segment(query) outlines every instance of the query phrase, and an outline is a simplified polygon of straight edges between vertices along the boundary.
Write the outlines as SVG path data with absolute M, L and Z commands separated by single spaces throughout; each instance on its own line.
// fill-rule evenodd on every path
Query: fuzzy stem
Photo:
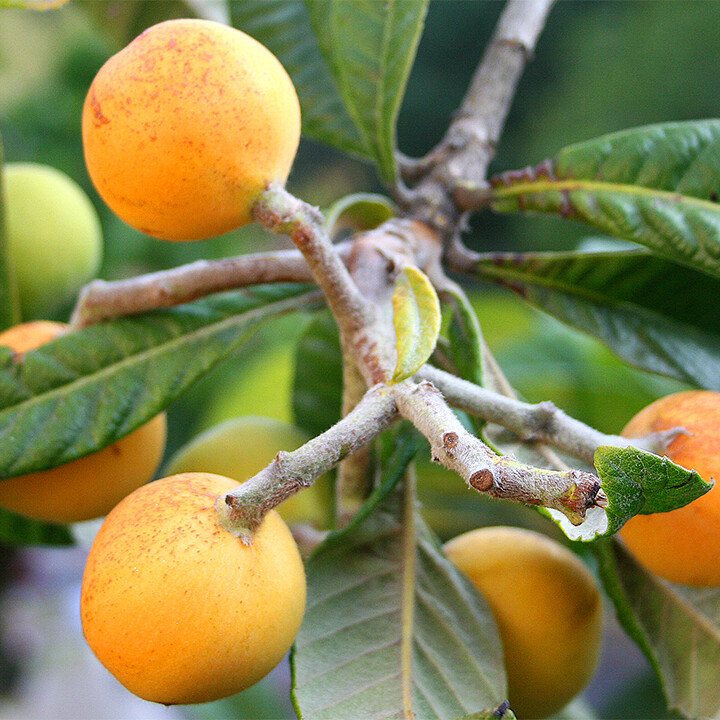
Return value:
M 288 235 L 302 253 L 313 277 L 323 291 L 342 335 L 350 339 L 361 329 L 373 321 L 373 313 L 352 280 L 336 249 L 331 242 L 320 211 L 290 194 L 280 185 L 272 184 L 260 195 L 253 208 L 253 218 L 271 231 Z
M 335 489 L 335 518 L 338 527 L 343 527 L 352 519 L 370 491 L 369 470 L 371 455 L 371 445 L 366 445 L 346 458 L 339 464 Z M 366 391 L 366 385 L 357 367 L 351 348 L 343 347 L 343 396 L 342 417 L 347 416 L 356 406 Z
M 416 385 L 406 382 L 393 387 L 393 393 L 400 413 L 414 423 L 417 428 L 429 441 L 433 460 L 460 474 L 470 487 L 495 497 L 556 509 L 564 513 L 573 524 L 580 524 L 584 519 L 586 510 L 596 505 L 604 506 L 607 500 L 595 475 L 579 470 L 557 471 L 545 470 L 525 465 L 510 458 L 496 455 L 487 445 L 467 431 L 432 383 L 423 381 Z
M 216 506 L 221 524 L 249 545 L 253 534 L 267 512 L 298 491 L 310 485 L 344 458 L 362 447 L 384 430 L 398 417 L 395 401 L 385 386 L 372 387 L 350 413 L 333 426 L 293 452 L 279 452 L 276 457 L 268 466 L 234 490 L 219 498 Z
M 668 431 L 650 434 L 642 438 L 629 439 L 616 435 L 607 435 L 569 416 L 549 401 L 532 405 L 481 387 L 426 364 L 415 377 L 431 382 L 441 392 L 452 406 L 488 421 L 498 424 L 514 432 L 521 440 L 545 442 L 592 465 L 595 452 L 600 445 L 611 445 L 623 447 L 632 446 L 659 454 L 679 435 L 685 432 L 682 428 L 674 428 Z
M 540 35 L 554 0 L 509 0 L 504 8 L 492 38 L 474 75 L 462 104 L 442 141 L 419 163 L 399 163 L 409 169 L 403 176 L 408 180 L 416 180 L 416 185 L 409 191 L 398 187 L 398 200 L 407 207 L 410 215 L 437 228 L 450 238 L 461 221 L 462 213 L 456 202 L 455 191 L 458 187 L 483 187 L 486 182 L 487 167 L 494 156 L 519 79 Z
M 146 274 L 123 280 L 113 281 L 94 280 L 83 288 L 70 320 L 70 327 L 79 328 L 109 319 L 177 305 L 214 293 L 262 283 L 312 281 L 312 277 L 302 256 L 297 250 L 253 254 L 211 261 L 202 260 L 167 270 Z

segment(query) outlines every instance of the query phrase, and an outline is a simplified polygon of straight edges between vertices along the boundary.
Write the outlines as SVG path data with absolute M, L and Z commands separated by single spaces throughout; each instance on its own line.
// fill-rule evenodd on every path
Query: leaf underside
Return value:
M 555 213 L 585 222 L 613 236 L 646 246 L 661 256 L 716 276 L 720 273 L 720 119 L 653 125 L 615 133 L 565 148 L 552 159 L 532 168 L 504 173 L 493 178 L 491 196 L 494 208 L 500 211 L 524 210 Z
M 643 569 L 617 541 L 606 541 L 594 546 L 599 560 L 599 568 L 606 588 L 615 605 L 619 620 L 628 633 L 639 645 L 656 671 L 663 687 L 669 707 L 679 709 L 685 716 L 701 720 L 714 720 L 720 716 L 720 685 L 717 681 L 717 673 L 720 666 L 720 588 L 692 588 L 672 584 Z
M 332 535 L 311 558 L 307 566 L 309 593 L 307 610 L 293 653 L 294 697 L 300 716 L 309 720 L 354 720 L 359 717 L 388 718 L 454 718 L 501 705 L 505 688 L 500 641 L 489 609 L 470 584 L 440 552 L 434 537 L 417 512 L 410 486 L 396 484 L 413 453 L 404 453 L 399 442 L 398 457 L 387 465 L 381 492 L 371 499 L 359 518 L 345 531 Z

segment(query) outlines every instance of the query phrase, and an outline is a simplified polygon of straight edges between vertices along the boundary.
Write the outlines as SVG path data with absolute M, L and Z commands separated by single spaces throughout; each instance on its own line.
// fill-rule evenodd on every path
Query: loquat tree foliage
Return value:
M 523 402 L 498 359 L 477 312 L 477 287 L 503 286 L 530 305 L 595 338 L 632 367 L 708 394 L 715 413 L 720 383 L 720 119 L 669 121 L 592 137 L 503 169 L 493 164 L 518 84 L 553 9 L 553 0 L 507 0 L 460 104 L 433 150 L 410 158 L 398 149 L 398 118 L 428 12 L 429 0 L 362 2 L 358 0 L 235 0 L 228 2 L 77 3 L 98 26 L 116 35 L 119 53 L 87 85 L 82 130 L 89 176 L 112 210 L 155 243 L 205 239 L 250 221 L 289 241 L 286 248 L 199 261 L 79 286 L 64 332 L 26 353 L 0 346 L 0 482 L 67 464 L 112 446 L 167 410 L 171 425 L 173 409 L 203 380 L 264 338 L 281 336 L 292 352 L 291 419 L 307 442 L 281 448 L 264 469 L 207 484 L 221 494 L 184 501 L 182 549 L 196 530 L 220 535 L 248 559 L 273 510 L 333 472 L 333 492 L 313 496 L 329 504 L 290 524 L 304 560 L 308 599 L 293 555 L 293 586 L 277 593 L 293 612 L 291 627 L 292 700 L 297 716 L 310 720 L 523 718 L 556 714 L 589 679 L 597 661 L 601 588 L 626 633 L 647 657 L 671 709 L 687 718 L 720 718 L 720 593 L 713 580 L 683 585 L 653 573 L 620 537 L 636 516 L 677 518 L 688 553 L 673 564 L 720 563 L 719 531 L 698 532 L 699 505 L 717 508 L 720 432 L 705 405 L 671 420 L 638 431 L 609 433 L 574 418 L 551 402 Z M 367 192 L 339 197 L 321 210 L 284 187 L 301 136 L 365 163 L 377 176 Z M 197 678 L 182 665 L 186 686 L 174 694 L 155 687 L 180 674 L 140 648 L 162 680 L 131 669 L 144 698 L 164 702 L 211 700 L 248 685 L 223 673 L 246 673 L 247 658 L 211 659 L 217 623 L 202 621 Z M 559 549 L 522 533 L 532 571 L 517 565 L 521 551 L 471 547 L 460 565 L 444 552 L 456 506 L 477 509 L 477 526 L 505 524 L 519 505 Z M 534 251 L 516 237 L 514 251 L 496 251 L 492 236 L 497 217 L 512 214 L 549 215 L 584 226 L 598 242 L 577 250 Z M 111 512 L 101 538 L 109 558 L 143 521 L 142 542 L 158 538 L 146 493 L 175 484 L 143 486 Z M 78 536 L 73 524 L 42 522 L 2 509 L 0 535 L 5 544 L 73 544 Z M 515 631 L 544 658 L 546 641 L 567 661 L 563 694 L 546 693 L 548 682 L 507 663 L 530 654 L 509 644 Z M 127 610 L 116 621 L 94 579 L 83 600 L 83 622 L 103 612 L 103 657 L 114 657 L 135 641 L 126 631 Z M 0 331 L 23 321 L 18 283 L 0 201 Z M 202 579 L 243 592 L 225 553 L 216 574 Z M 116 578 L 111 601 L 123 603 L 125 575 L 105 567 L 92 555 L 99 578 Z M 5 0 L 2 12 L 63 11 L 31 0 Z M 163 577 L 156 563 L 144 595 L 163 608 Z M 173 513 L 164 508 L 162 543 L 178 542 Z M 137 135 L 158 116 L 171 131 L 169 138 Z M 273 65 L 258 81 L 233 70 L 248 58 L 253 67 Z M 181 582 L 165 619 L 178 626 L 184 590 Z M 270 603 L 252 586 L 264 632 Z M 512 330 L 515 319 L 499 300 L 492 313 Z M 440 509 L 421 505 L 423 483 L 430 483 Z M 238 625 L 238 643 L 253 642 L 253 629 Z M 161 546 L 136 557 L 164 563 Z M 553 609 L 574 621 L 554 626 Z M 221 693 L 201 687 L 204 671 Z M 533 617 L 533 633 L 523 635 L 524 616 Z M 212 567 L 212 543 L 206 557 L 195 566 Z M 207 35 L 220 40 L 198 52 Z

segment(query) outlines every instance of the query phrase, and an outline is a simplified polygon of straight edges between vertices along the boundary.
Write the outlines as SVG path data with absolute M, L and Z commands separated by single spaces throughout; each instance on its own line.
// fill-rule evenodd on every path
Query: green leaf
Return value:
M 399 382 L 412 376 L 428 360 L 434 349 L 440 332 L 441 316 L 439 300 L 433 287 L 426 275 L 412 266 L 407 266 L 398 276 L 395 290 L 392 297 L 393 311 L 393 318 L 396 336 L 397 364 L 392 378 L 393 382 Z
M 325 212 L 326 226 L 332 235 L 342 228 L 348 228 L 355 232 L 365 231 L 375 229 L 380 225 L 398 214 L 398 209 L 392 201 L 383 195 L 368 193 L 356 193 L 344 197 L 337 201 Z
M 714 720 L 720 716 L 720 686 L 717 682 L 717 670 L 720 665 L 720 588 L 692 588 L 672 584 L 645 570 L 615 541 L 604 541 L 593 546 L 599 561 L 599 569 L 606 589 L 615 605 L 618 618 L 630 636 L 638 643 L 658 675 L 670 707 L 680 710 L 685 716 L 701 720 Z
M 686 505 L 709 491 L 713 485 L 704 481 L 697 472 L 689 470 L 675 464 L 667 458 L 633 447 L 602 446 L 597 449 L 594 459 L 595 467 L 608 501 L 607 508 L 594 507 L 589 509 L 582 524 L 574 527 L 559 511 L 538 507 L 538 511 L 555 521 L 570 539 L 575 541 L 592 542 L 615 534 L 634 515 L 670 511 Z
M 13 513 L 4 508 L 0 508 L 0 542 L 11 545 L 70 545 L 75 543 L 68 526 L 38 521 Z
M 230 6 L 231 18 L 233 26 L 246 32 L 267 47 L 281 62 L 292 78 L 297 91 L 301 107 L 303 135 L 326 142 L 340 149 L 360 156 L 366 159 L 372 159 L 370 149 L 366 146 L 340 98 L 328 65 L 320 53 L 315 35 L 311 26 L 308 11 L 303 0 L 279 0 L 269 3 L 265 0 L 233 0 Z
M 491 198 L 495 209 L 502 211 L 524 210 L 556 213 L 588 223 L 616 237 L 644 245 L 662 256 L 714 275 L 720 275 L 720 206 L 717 201 L 720 193 L 720 119 L 648 126 L 612 134 L 565 148 L 553 159 L 519 172 L 507 172 L 492 178 Z
M 477 277 L 500 282 L 516 292 L 529 302 L 569 324 L 597 336 L 626 361 L 642 369 L 676 378 L 704 388 L 720 390 L 720 315 L 717 311 L 720 283 L 717 278 L 655 256 L 644 250 L 614 252 L 502 253 L 483 254 L 476 264 Z
M 0 331 L 20 322 L 19 299 L 13 270 L 7 233 L 7 216 L 5 206 L 5 200 L 2 140 L 0 136 Z
M 407 461 L 404 457 L 384 477 L 385 495 L 370 500 L 365 513 L 343 532 L 333 534 L 314 554 L 307 565 L 309 595 L 305 617 L 293 651 L 294 698 L 300 718 L 340 720 L 370 717 L 458 718 L 483 708 L 498 708 L 505 696 L 505 683 L 500 640 L 490 610 L 467 579 L 443 556 L 434 537 L 417 512 L 413 489 L 404 483 L 391 490 Z
M 306 0 L 312 24 L 317 36 L 319 47 L 331 70 L 336 86 L 346 108 L 361 136 L 364 146 L 375 160 L 385 181 L 392 182 L 395 178 L 395 129 L 397 117 L 409 74 L 423 27 L 428 4 L 427 0 L 392 0 L 382 3 L 371 0 L 357 0 L 353 3 L 342 0 Z
M 339 0 L 279 0 L 270 3 L 265 0 L 237 0 L 230 4 L 232 24 L 260 41 L 278 57 L 293 79 L 301 104 L 304 134 L 376 162 L 383 178 L 394 180 L 394 131 L 397 114 L 423 24 L 427 4 L 426 0 L 394 0 L 384 3 L 368 1 L 350 3 Z
M 292 403 L 293 411 L 296 424 L 315 437 L 336 423 L 341 417 L 343 376 L 342 359 L 338 329 L 332 314 L 328 311 L 319 312 L 309 324 L 297 345 Z
M 451 316 L 447 330 L 449 345 L 450 358 L 455 366 L 459 377 L 479 385 L 483 385 L 483 367 L 482 334 L 476 312 L 463 290 L 458 285 L 444 290 L 441 294 L 444 300 L 451 306 Z
M 316 309 L 320 302 L 318 292 L 307 285 L 272 285 L 215 296 L 167 310 L 124 318 L 66 334 L 26 354 L 23 360 L 16 363 L 7 348 L 0 355 L 0 477 L 11 477 L 64 463 L 97 450 L 119 439 L 160 412 L 192 383 L 245 342 L 260 323 L 272 317 L 303 308 Z
M 594 462 L 609 502 L 607 510 L 609 522 L 608 533 L 614 533 L 635 514 L 647 514 L 670 511 L 686 505 L 709 491 L 713 485 L 703 480 L 698 473 L 677 465 L 667 458 L 632 447 L 600 446 L 595 453 Z

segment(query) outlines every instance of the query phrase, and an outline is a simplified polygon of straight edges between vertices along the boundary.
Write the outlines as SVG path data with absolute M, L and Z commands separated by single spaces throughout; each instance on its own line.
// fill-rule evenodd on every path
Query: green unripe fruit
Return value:
M 72 301 L 80 288 L 97 274 L 102 259 L 102 234 L 100 222 L 93 204 L 77 183 L 65 174 L 49 166 L 32 163 L 9 163 L 4 166 L 5 205 L 8 243 L 18 289 L 23 320 L 49 315 Z
M 257 474 L 273 460 L 279 451 L 293 451 L 310 439 L 308 435 L 294 425 L 271 418 L 252 416 L 245 416 L 228 420 L 198 435 L 174 455 L 165 469 L 165 473 L 169 475 L 191 472 L 201 472 L 222 475 L 243 482 Z M 277 509 L 287 524 L 307 522 L 323 527 L 328 523 L 330 491 L 327 477 L 318 479 L 311 487 L 302 490 L 283 502 Z

